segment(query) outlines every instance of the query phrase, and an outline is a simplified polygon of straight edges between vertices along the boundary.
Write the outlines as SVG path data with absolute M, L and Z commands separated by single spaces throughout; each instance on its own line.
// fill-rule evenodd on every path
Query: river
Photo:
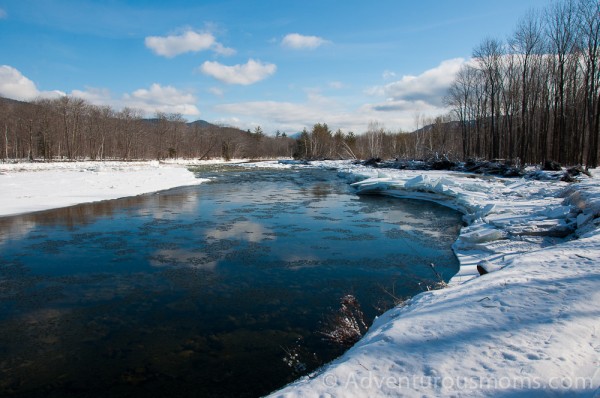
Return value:
M 346 182 L 328 170 L 250 170 L 237 167 L 210 166 L 195 170 L 199 177 L 212 178 L 209 183 L 152 194 L 17 216 L 0 218 L 0 396 L 62 397 L 70 394 L 85 397 L 166 397 L 253 397 L 265 394 L 339 356 L 345 348 L 326 339 L 344 296 L 356 297 L 367 324 L 396 300 L 410 297 L 439 283 L 437 273 L 446 281 L 458 271 L 458 263 L 450 248 L 461 226 L 461 214 L 435 204 L 376 196 L 357 196 Z

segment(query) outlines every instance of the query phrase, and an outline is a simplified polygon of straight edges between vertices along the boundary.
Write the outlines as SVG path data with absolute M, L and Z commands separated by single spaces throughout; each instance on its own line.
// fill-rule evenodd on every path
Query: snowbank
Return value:
M 382 175 L 378 170 L 345 164 L 321 162 L 319 167 L 337 167 L 340 175 L 352 180 L 359 194 L 379 194 L 434 201 L 464 212 L 466 225 L 453 247 L 461 264 L 460 270 L 446 289 L 419 294 L 402 306 L 388 311 L 375 321 L 367 335 L 344 355 L 315 373 L 301 379 L 270 395 L 274 397 L 479 396 L 581 396 L 600 397 L 600 229 L 600 170 L 596 170 L 593 177 L 572 185 L 556 182 L 493 178 L 447 172 L 419 172 L 387 170 Z M 478 277 L 477 264 L 492 272 Z
M 343 356 L 320 370 L 271 395 L 275 397 L 474 396 L 600 396 L 600 169 L 578 184 L 493 178 L 447 172 L 384 171 L 352 165 L 348 162 L 319 162 L 309 166 L 287 162 L 262 162 L 245 167 L 320 167 L 336 169 L 340 175 L 352 181 L 360 194 L 380 194 L 438 202 L 463 212 L 466 225 L 453 247 L 461 264 L 460 270 L 447 289 L 423 293 L 376 319 L 367 335 Z M 115 162 L 0 165 L 0 216 L 151 192 L 203 182 L 180 165 L 151 162 L 124 163 Z M 477 264 L 493 272 L 478 277 Z
M 197 178 L 181 164 L 163 164 L 156 161 L 147 162 L 67 162 L 45 163 L 0 163 L 0 216 L 4 216 L 69 206 L 82 203 L 119 198 L 164 190 L 180 186 L 199 184 L 205 180 Z

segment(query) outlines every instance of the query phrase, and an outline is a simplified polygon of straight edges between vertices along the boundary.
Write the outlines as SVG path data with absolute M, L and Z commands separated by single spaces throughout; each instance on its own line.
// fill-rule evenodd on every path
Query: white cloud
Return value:
M 213 34 L 207 32 L 199 33 L 192 30 L 188 30 L 179 35 L 159 36 L 150 36 L 145 38 L 145 45 L 155 53 L 168 58 L 172 58 L 178 55 L 189 52 L 197 52 L 211 49 L 218 54 L 223 55 L 231 55 L 235 53 L 234 49 L 224 47 L 221 43 L 217 42 Z
M 292 49 L 314 49 L 319 47 L 322 45 L 330 43 L 329 41 L 317 36 L 309 36 L 303 35 L 296 33 L 287 34 L 282 40 L 281 46 Z
M 370 89 L 369 94 L 384 97 L 371 103 L 366 101 L 360 102 L 356 95 L 345 97 L 325 97 L 318 90 L 312 89 L 305 90 L 306 96 L 305 100 L 296 102 L 256 101 L 220 104 L 215 107 L 215 111 L 220 112 L 224 121 L 244 129 L 251 128 L 253 123 L 261 125 L 265 131 L 274 131 L 278 129 L 291 133 L 300 131 L 305 127 L 309 129 L 316 123 L 325 121 L 334 132 L 339 128 L 346 132 L 353 131 L 358 134 L 366 132 L 369 122 L 375 121 L 394 131 L 409 131 L 415 128 L 415 116 L 434 117 L 448 112 L 440 99 L 445 94 L 447 87 L 452 81 L 463 60 L 443 61 L 439 66 L 416 76 L 406 76 L 396 82 Z M 335 87 L 338 85 L 334 82 L 329 87 Z M 230 121 L 235 117 L 235 122 Z
M 4 9 L 0 8 L 0 19 L 4 19 L 8 16 L 6 11 Z
M 322 119 L 323 114 L 323 110 L 317 109 L 309 104 L 304 104 L 287 102 L 267 101 L 252 101 L 248 102 L 221 104 L 216 106 L 216 110 L 231 115 L 235 115 L 240 124 L 237 127 L 244 128 L 250 127 L 249 125 L 262 122 L 262 126 L 274 126 L 285 131 L 301 131 L 303 127 L 308 127 L 317 122 L 325 121 L 330 124 L 330 119 Z M 245 116 L 255 119 L 249 122 L 245 119 L 240 118 Z
M 172 113 L 179 113 L 183 115 L 196 116 L 201 114 L 195 104 L 197 102 L 195 96 L 191 93 L 180 90 L 168 85 L 164 87 L 154 82 L 149 89 L 142 88 L 129 93 L 122 94 L 120 97 L 114 97 L 108 89 L 88 87 L 84 90 L 72 90 L 71 95 L 83 99 L 92 104 L 101 106 L 108 105 L 116 109 L 121 109 L 127 107 L 140 110 L 147 116 L 152 115 L 157 112 Z
M 329 82 L 328 85 L 330 88 L 337 89 L 341 89 L 345 87 L 345 86 L 342 82 L 336 81 L 331 81 L 333 82 Z
M 2 65 L 0 68 L 0 95 L 9 98 L 20 100 L 27 100 L 35 98 L 39 92 L 34 82 L 24 76 L 16 69 L 7 65 Z
M 230 56 L 236 54 L 236 50 L 232 48 L 225 47 L 220 43 L 215 43 L 212 49 L 216 53 L 220 55 L 226 56 Z
M 382 75 L 382 76 L 384 80 L 388 80 L 392 79 L 396 77 L 396 73 L 392 71 L 386 70 L 385 70 Z
M 222 89 L 218 87 L 210 87 L 207 91 L 214 95 L 218 97 L 223 97 L 224 93 L 223 89 Z
M 195 96 L 191 93 L 180 90 L 168 85 L 164 86 L 154 83 L 148 89 L 142 88 L 129 93 L 122 94 L 120 97 L 113 97 L 109 90 L 100 88 L 93 88 L 89 87 L 84 90 L 73 90 L 71 94 L 76 97 L 81 98 L 94 105 L 108 105 L 116 109 L 121 109 L 127 107 L 140 110 L 147 116 L 152 115 L 157 112 L 172 113 L 179 113 L 183 115 L 196 116 L 201 114 L 195 104 L 197 102 Z
M 168 85 L 164 86 L 154 83 L 148 89 L 142 88 L 129 93 L 122 94 L 120 97 L 114 97 L 108 89 L 96 88 L 89 87 L 84 90 L 73 90 L 70 94 L 76 97 L 81 98 L 92 104 L 101 106 L 108 105 L 119 110 L 126 107 L 141 110 L 147 117 L 157 112 L 172 113 L 179 113 L 183 115 L 196 116 L 201 114 L 195 104 L 197 101 L 194 95 L 186 91 L 180 90 Z
M 196 116 L 201 113 L 196 106 L 197 101 L 193 93 L 177 89 L 169 85 L 165 86 L 155 83 L 148 89 L 139 89 L 115 98 L 108 89 L 88 87 L 83 90 L 73 89 L 70 94 L 75 97 L 81 98 L 94 105 L 108 105 L 117 109 L 126 107 L 139 109 L 149 116 L 157 111 L 168 113 L 179 113 L 190 116 Z M 40 91 L 33 82 L 16 69 L 7 65 L 0 65 L 0 96 L 18 100 L 29 101 L 39 98 L 56 98 L 67 94 L 58 90 L 52 91 Z
M 273 131 L 277 129 L 291 133 L 300 131 L 305 127 L 309 129 L 316 123 L 325 122 L 334 131 L 339 128 L 346 132 L 362 133 L 366 131 L 370 121 L 377 121 L 389 128 L 397 130 L 399 128 L 409 129 L 413 126 L 414 114 L 413 109 L 400 112 L 382 112 L 373 105 L 367 104 L 356 106 L 351 106 L 332 98 L 323 96 L 313 91 L 308 91 L 304 102 L 255 101 L 216 105 L 215 110 L 227 115 L 221 119 L 242 129 L 251 128 L 253 123 L 261 125 L 265 131 Z M 236 122 L 231 121 L 232 116 L 236 116 Z
M 201 72 L 227 84 L 249 85 L 255 83 L 264 79 L 275 73 L 277 68 L 275 64 L 265 63 L 251 59 L 247 63 L 230 66 L 224 65 L 217 62 L 209 61 L 204 62 L 200 68 Z
M 325 97 L 317 90 L 306 90 L 306 100 L 297 102 L 256 101 L 222 104 L 215 107 L 216 111 L 223 113 L 223 119 L 234 116 L 239 118 L 238 127 L 247 128 L 253 123 L 259 123 L 266 131 L 278 129 L 288 132 L 301 131 L 304 127 L 309 128 L 317 122 L 326 122 L 332 130 L 341 129 L 346 132 L 351 131 L 360 134 L 367 130 L 369 122 L 375 121 L 394 131 L 402 130 L 409 131 L 415 128 L 415 117 L 434 117 L 448 112 L 442 100 L 460 67 L 468 61 L 461 59 L 453 59 L 442 62 L 437 66 L 415 76 L 404 76 L 399 80 L 383 85 L 370 88 L 366 93 L 379 98 L 372 102 L 366 100 L 362 101 L 355 95 L 344 97 Z M 338 82 L 329 82 L 329 88 L 342 87 Z M 391 71 L 385 74 L 389 78 L 394 76 Z
M 440 65 L 428 70 L 417 76 L 409 75 L 405 75 L 399 80 L 387 84 L 383 86 L 375 86 L 366 91 L 368 94 L 386 97 L 390 101 L 421 101 L 428 104 L 439 107 L 443 107 L 443 98 L 461 67 L 466 61 L 462 58 L 456 58 L 441 62 Z
M 95 105 L 106 105 L 112 102 L 111 97 L 111 92 L 107 89 L 89 87 L 84 90 L 78 90 L 76 89 L 71 92 L 72 96 L 83 99 L 88 102 Z
M 23 75 L 19 70 L 7 65 L 0 65 L 0 96 L 23 101 L 30 101 L 39 97 L 50 98 L 57 97 L 65 94 L 59 91 L 39 91 L 35 83 Z
M 147 113 L 159 112 L 172 113 L 180 113 L 184 115 L 196 116 L 201 113 L 195 105 L 196 99 L 193 94 L 179 90 L 171 86 L 162 86 L 154 82 L 149 89 L 139 89 L 130 94 L 124 94 L 122 100 L 123 105 L 133 108 L 141 110 Z
M 157 83 L 153 83 L 148 89 L 144 88 L 139 89 L 132 92 L 123 94 L 119 97 L 114 97 L 109 90 L 101 88 L 88 87 L 84 90 L 74 90 L 70 93 L 75 97 L 81 98 L 95 105 L 108 105 L 118 110 L 126 107 L 142 111 L 146 116 L 150 116 L 157 112 L 172 113 L 178 113 L 189 116 L 197 116 L 201 113 L 196 106 L 196 99 L 193 94 L 176 88 L 171 86 L 162 86 Z

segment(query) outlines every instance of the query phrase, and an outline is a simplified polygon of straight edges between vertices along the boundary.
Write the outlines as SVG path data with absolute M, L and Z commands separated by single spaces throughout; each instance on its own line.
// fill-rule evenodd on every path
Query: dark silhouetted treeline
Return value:
M 599 53 L 600 31 L 600 3 L 596 0 L 563 0 L 552 2 L 543 10 L 534 10 L 523 16 L 511 36 L 505 40 L 487 37 L 473 50 L 473 61 L 465 65 L 459 73 L 449 92 L 447 103 L 452 107 L 454 118 L 460 122 L 461 150 L 463 158 L 511 159 L 521 163 L 540 163 L 551 160 L 566 164 L 584 164 L 590 167 L 598 166 L 600 114 L 600 76 Z

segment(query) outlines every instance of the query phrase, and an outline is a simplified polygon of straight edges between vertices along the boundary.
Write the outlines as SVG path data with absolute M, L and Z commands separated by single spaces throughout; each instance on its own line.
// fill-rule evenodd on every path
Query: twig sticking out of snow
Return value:
M 355 296 L 349 294 L 344 296 L 340 300 L 341 306 L 338 312 L 330 318 L 325 330 L 321 332 L 325 339 L 337 345 L 349 347 L 358 341 L 366 332 L 368 328 L 364 320 L 364 316 L 359 303 Z

